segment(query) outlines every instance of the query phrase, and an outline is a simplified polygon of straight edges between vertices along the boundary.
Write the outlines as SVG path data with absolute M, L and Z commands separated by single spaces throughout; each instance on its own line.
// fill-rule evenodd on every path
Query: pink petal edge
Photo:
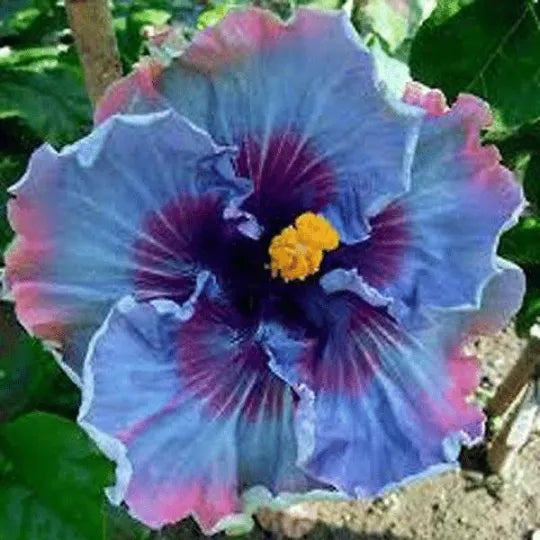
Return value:
M 94 124 L 99 125 L 116 113 L 126 112 L 132 99 L 138 94 L 140 94 L 151 101 L 159 101 L 160 95 L 156 89 L 157 81 L 164 68 L 162 64 L 150 58 L 143 58 L 137 65 L 134 71 L 130 74 L 112 84 L 107 90 L 97 105 L 94 115 Z

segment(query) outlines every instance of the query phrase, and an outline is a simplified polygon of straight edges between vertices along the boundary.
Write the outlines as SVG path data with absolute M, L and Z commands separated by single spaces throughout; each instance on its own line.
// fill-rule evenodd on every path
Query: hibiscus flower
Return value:
M 286 24 L 263 10 L 232 11 L 221 23 L 199 34 L 166 65 L 148 60 L 110 89 L 96 112 L 96 127 L 89 136 L 57 153 L 47 144 L 36 151 L 22 180 L 10 189 L 9 218 L 17 236 L 7 254 L 6 284 L 25 328 L 55 346 L 62 366 L 82 388 L 83 401 L 78 421 L 117 466 L 116 484 L 108 492 L 113 503 L 125 501 L 132 515 L 154 528 L 193 515 L 206 533 L 251 523 L 249 516 L 259 505 L 279 505 L 326 493 L 353 497 L 377 495 L 403 482 L 455 466 L 461 445 L 474 442 L 483 435 L 483 414 L 469 399 L 477 383 L 478 363 L 462 351 L 470 336 L 499 330 L 520 305 L 524 287 L 522 271 L 496 256 L 498 238 L 515 220 L 523 202 L 521 190 L 493 147 L 481 147 L 478 133 L 491 121 L 487 105 L 464 94 L 448 109 L 441 94 L 411 83 L 402 101 L 392 99 L 376 76 L 371 56 L 343 14 L 302 9 Z

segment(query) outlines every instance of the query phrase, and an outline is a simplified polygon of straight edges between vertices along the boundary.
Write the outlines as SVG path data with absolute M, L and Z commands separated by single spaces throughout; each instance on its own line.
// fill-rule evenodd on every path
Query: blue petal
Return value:
M 341 291 L 348 291 L 356 294 L 365 301 L 374 306 L 387 306 L 391 303 L 392 299 L 381 295 L 378 290 L 370 286 L 358 273 L 357 269 L 347 269 L 337 268 L 323 275 L 320 279 L 320 285 L 327 294 L 330 294 Z
M 58 153 L 48 146 L 43 146 L 33 155 L 27 172 L 21 181 L 10 189 L 14 197 L 9 204 L 9 218 L 18 236 L 6 256 L 6 282 L 15 299 L 19 318 L 28 329 L 43 338 L 61 342 L 67 353 L 64 362 L 76 377 L 80 370 L 89 335 L 97 329 L 113 303 L 125 294 L 142 287 L 146 295 L 163 295 L 165 285 L 183 299 L 190 295 L 199 269 L 193 251 L 194 228 L 218 228 L 219 209 L 247 195 L 250 187 L 235 178 L 230 159 L 231 150 L 215 145 L 208 135 L 171 110 L 142 116 L 112 117 L 84 139 Z
M 500 164 L 500 156 L 495 147 L 480 145 L 480 130 L 490 121 L 487 106 L 473 96 L 460 96 L 453 109 L 439 116 L 427 116 L 422 127 L 413 164 L 410 190 L 372 220 L 371 238 L 352 246 L 346 246 L 328 255 L 327 268 L 355 268 L 368 283 L 403 306 L 403 322 L 410 322 L 425 307 L 458 309 L 479 307 L 483 287 L 497 271 L 496 251 L 500 235 L 516 221 L 524 202 L 521 188 L 511 173 Z
M 302 335 L 289 335 L 289 347 L 273 351 L 272 368 L 299 392 L 301 399 L 297 421 L 300 462 L 306 471 L 320 480 L 356 496 L 376 496 L 391 487 L 418 477 L 456 466 L 460 445 L 481 438 L 483 431 L 483 417 L 479 409 L 466 400 L 478 382 L 478 365 L 476 361 L 463 355 L 461 349 L 472 315 L 459 319 L 445 319 L 415 332 L 407 331 L 390 316 L 384 307 L 371 305 L 354 293 L 348 291 L 334 293 L 311 301 L 322 305 L 306 305 L 306 309 L 317 313 L 312 317 L 313 321 L 319 320 L 321 340 L 312 342 L 309 350 Z M 291 354 L 295 344 L 302 354 Z
M 110 494 L 115 503 L 125 500 L 132 514 L 153 528 L 175 522 L 191 514 L 195 516 L 206 533 L 214 532 L 239 519 L 243 511 L 253 512 L 252 497 L 248 497 L 244 508 L 241 493 L 259 486 L 274 494 L 282 491 L 304 493 L 323 485 L 310 479 L 296 467 L 297 450 L 293 422 L 296 399 L 292 390 L 268 368 L 263 333 L 222 300 L 213 280 L 205 279 L 197 300 L 193 298 L 187 309 L 167 299 L 138 304 L 129 296 L 118 303 L 92 341 L 85 365 L 82 409 L 78 420 L 108 456 L 117 461 L 117 482 Z
M 479 382 L 479 363 L 463 354 L 461 347 L 478 334 L 493 333 L 504 327 L 519 308 L 525 287 L 523 272 L 516 266 L 499 259 L 496 272 L 483 287 L 480 306 L 463 309 L 424 309 L 423 326 L 405 328 L 361 288 L 362 282 L 347 280 L 355 273 L 334 271 L 326 287 L 327 297 L 313 288 L 304 302 L 305 311 L 314 323 L 321 328 L 322 341 L 311 343 L 298 333 L 280 337 L 279 343 L 289 345 L 272 350 L 272 369 L 299 392 L 301 400 L 296 418 L 300 461 L 306 471 L 323 481 L 354 495 L 375 495 L 399 484 L 456 466 L 461 444 L 473 442 L 483 436 L 483 417 L 479 409 L 467 400 Z
M 453 330 L 453 332 L 448 331 L 446 337 L 450 340 L 463 339 L 470 336 L 487 335 L 493 334 L 505 328 L 511 319 L 520 308 L 525 291 L 526 285 L 524 272 L 516 265 L 501 258 L 497 258 L 497 268 L 495 273 L 485 284 L 482 290 L 480 307 L 457 310 L 433 309 L 428 311 L 429 316 L 434 323 Z
M 410 168 L 422 113 L 419 109 L 385 98 L 374 73 L 373 60 L 344 13 L 301 8 L 287 25 L 269 13 L 256 9 L 230 12 L 219 24 L 196 35 L 192 43 L 154 81 L 154 92 L 163 96 L 172 107 L 208 131 L 219 143 L 238 145 L 237 171 L 254 182 L 254 195 L 248 202 L 248 207 L 267 229 L 278 229 L 291 223 L 297 215 L 307 210 L 323 211 L 339 229 L 343 241 L 350 242 L 365 237 L 368 227 L 366 218 L 377 213 L 390 201 L 407 190 L 410 182 Z M 128 100 L 109 98 L 106 109 L 130 110 L 134 105 L 129 99 L 131 86 L 136 77 L 132 76 L 121 87 Z

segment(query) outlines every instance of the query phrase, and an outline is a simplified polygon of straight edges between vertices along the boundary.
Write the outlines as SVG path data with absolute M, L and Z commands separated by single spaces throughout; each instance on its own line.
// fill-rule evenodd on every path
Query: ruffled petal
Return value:
M 272 366 L 276 373 L 294 387 L 301 397 L 296 421 L 301 466 L 311 475 L 355 496 L 377 495 L 396 485 L 456 466 L 460 447 L 482 438 L 484 418 L 479 408 L 470 402 L 470 396 L 478 384 L 479 362 L 463 353 L 463 346 L 474 334 L 497 331 L 519 308 L 524 288 L 523 274 L 518 268 L 501 262 L 496 274 L 483 289 L 481 308 L 462 310 L 427 310 L 425 326 L 411 330 L 398 323 L 378 297 L 369 295 L 369 289 L 359 292 L 362 282 L 354 282 L 349 288 L 342 272 L 325 285 L 328 296 L 313 289 L 304 301 L 304 312 L 318 331 L 319 339 L 308 339 L 295 329 L 288 337 L 289 346 L 272 352 Z
M 377 82 L 370 53 L 364 48 L 344 13 L 299 9 L 294 19 L 286 24 L 268 12 L 256 9 L 230 12 L 219 24 L 196 35 L 193 41 L 157 78 L 153 89 L 166 98 L 171 106 L 205 129 L 220 143 L 238 145 L 237 169 L 239 174 L 253 180 L 254 194 L 245 205 L 271 233 L 289 224 L 304 211 L 324 211 L 339 228 L 342 240 L 348 242 L 365 237 L 367 230 L 366 217 L 374 215 L 391 200 L 408 188 L 410 167 L 422 111 L 397 101 L 392 102 L 385 98 Z M 122 111 L 137 105 L 128 100 L 117 100 Z M 113 88 L 105 101 L 107 112 L 115 100 Z M 125 88 L 133 83 L 124 82 L 119 88 Z
M 143 58 L 138 63 L 135 71 L 110 86 L 96 108 L 94 115 L 94 124 L 99 125 L 115 114 L 121 112 L 125 114 L 141 114 L 155 111 L 164 108 L 164 100 L 155 87 L 157 81 L 163 70 L 163 65 L 157 61 L 150 58 Z
M 155 529 L 193 514 L 207 535 L 246 519 L 241 513 L 256 511 L 255 499 L 263 493 L 263 500 L 269 501 L 269 494 L 281 492 L 304 493 L 323 485 L 309 479 L 295 466 L 297 449 L 293 421 L 296 398 L 290 387 L 268 369 L 264 341 L 269 333 L 257 331 L 257 327 L 218 296 L 215 282 L 207 277 L 196 301 L 181 307 L 169 300 L 156 300 L 139 304 L 127 296 L 113 309 L 91 344 L 85 365 L 82 409 L 78 420 L 108 456 L 117 461 L 117 482 L 109 494 L 114 503 L 125 500 L 132 515 Z
M 420 99 L 418 85 L 410 86 L 406 96 L 410 102 L 425 107 L 430 114 L 424 120 L 413 165 L 411 189 L 372 220 L 372 233 L 367 241 L 345 247 L 329 255 L 327 265 L 331 267 L 356 268 L 367 282 L 405 307 L 402 311 L 413 315 L 418 308 L 430 306 L 439 308 L 478 307 L 482 289 L 491 276 L 497 271 L 496 250 L 500 235 L 515 222 L 524 204 L 522 190 L 510 172 L 500 164 L 500 156 L 495 147 L 480 145 L 480 130 L 491 122 L 489 110 L 483 102 L 471 96 L 460 96 L 452 109 L 447 109 L 441 92 L 429 91 Z
M 131 291 L 150 296 L 167 294 L 184 300 L 191 294 L 199 270 L 198 255 L 216 240 L 208 236 L 218 229 L 217 222 L 226 204 L 247 194 L 249 186 L 236 180 L 230 159 L 230 150 L 214 145 L 209 136 L 172 111 L 141 116 L 113 117 L 84 139 L 58 153 L 46 144 L 35 152 L 25 175 L 10 191 L 13 196 L 8 209 L 10 222 L 17 235 L 6 255 L 6 284 L 15 301 L 18 317 L 28 330 L 44 339 L 60 342 L 65 350 L 64 361 L 76 379 L 80 372 L 88 339 L 102 322 L 112 304 Z
M 447 332 L 448 341 L 464 340 L 470 336 L 489 335 L 498 332 L 507 326 L 512 316 L 519 310 L 525 293 L 526 285 L 525 276 L 523 270 L 514 264 L 501 258 L 497 258 L 497 271 L 488 281 L 483 288 L 480 309 L 450 310 L 441 309 L 429 311 L 429 317 L 434 323 L 450 329 L 454 329 L 454 333 Z

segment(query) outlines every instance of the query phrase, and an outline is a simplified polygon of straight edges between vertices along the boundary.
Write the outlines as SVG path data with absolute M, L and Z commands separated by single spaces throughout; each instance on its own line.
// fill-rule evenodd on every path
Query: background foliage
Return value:
M 451 101 L 461 92 L 472 92 L 487 100 L 494 109 L 495 123 L 485 134 L 486 142 L 496 142 L 507 165 L 515 170 L 524 187 L 529 204 L 518 225 L 503 235 L 499 253 L 521 265 L 527 273 L 528 287 L 525 303 L 517 318 L 518 331 L 524 335 L 540 315 L 540 5 L 532 0 L 365 0 L 344 4 L 365 42 L 372 48 L 390 91 L 400 95 L 409 67 L 412 78 L 442 89 Z M 27 336 L 17 324 L 10 305 L 0 304 L 0 491 L 0 538 L 15 540 L 137 540 L 173 537 L 170 532 L 154 533 L 133 522 L 122 509 L 111 509 L 103 495 L 103 487 L 112 482 L 112 468 L 74 422 L 79 404 L 78 392 L 39 343 Z M 22 174 L 30 154 L 44 139 L 59 147 L 88 132 L 91 127 L 91 107 L 85 92 L 81 70 L 61 0 L 0 0 L 0 254 L 13 236 L 5 216 L 6 188 Z M 195 31 L 218 21 L 233 5 L 213 0 L 116 0 L 112 6 L 124 71 L 128 72 L 145 48 L 144 33 L 147 28 L 175 21 L 188 39 Z M 295 9 L 294 0 L 265 0 L 254 2 L 287 18 Z M 317 7 L 342 8 L 340 0 L 315 0 Z

